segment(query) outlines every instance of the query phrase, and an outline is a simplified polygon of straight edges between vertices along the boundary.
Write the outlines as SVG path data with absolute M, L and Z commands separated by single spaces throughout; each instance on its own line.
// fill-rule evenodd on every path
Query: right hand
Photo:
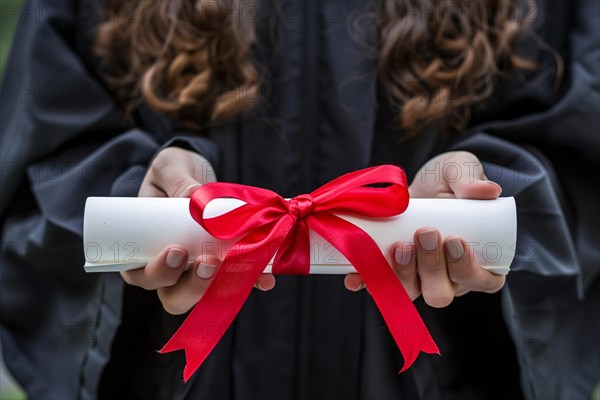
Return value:
M 147 290 L 156 290 L 165 310 L 172 314 L 184 314 L 198 302 L 208 287 L 222 260 L 213 255 L 200 255 L 189 264 L 189 251 L 182 245 L 173 244 L 166 247 L 143 268 L 120 273 L 126 283 L 141 287 Z M 164 149 L 154 158 L 144 178 L 138 194 L 141 197 L 188 197 L 202 184 L 216 181 L 214 171 L 210 163 L 203 157 L 196 153 L 176 147 L 170 147 Z M 262 290 L 271 290 L 276 283 L 273 274 L 262 274 L 254 286 Z

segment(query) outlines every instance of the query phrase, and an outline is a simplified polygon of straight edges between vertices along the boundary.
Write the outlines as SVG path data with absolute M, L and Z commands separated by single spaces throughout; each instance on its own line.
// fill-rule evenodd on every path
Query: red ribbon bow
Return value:
M 388 164 L 349 173 L 330 182 L 309 194 L 302 194 L 287 201 L 276 193 L 265 189 L 229 183 L 207 183 L 193 193 L 190 202 L 190 214 L 207 231 L 217 238 L 225 240 L 241 237 L 227 254 L 204 295 L 178 330 L 164 347 L 161 353 L 184 349 L 186 357 L 184 380 L 188 380 L 216 345 L 239 312 L 257 279 L 275 254 L 272 271 L 276 274 L 309 274 L 309 228 L 319 234 L 344 255 L 359 273 L 386 322 L 405 360 L 403 372 L 415 361 L 420 351 L 428 353 L 440 353 L 414 305 L 379 248 L 370 236 L 360 228 L 334 214 L 353 214 L 368 217 L 390 217 L 404 212 L 408 205 L 409 197 L 405 173 L 399 168 Z M 204 219 L 203 212 L 208 203 L 214 199 L 225 197 L 242 199 L 246 204 L 218 217 Z M 366 187 L 366 185 L 389 184 L 384 187 Z

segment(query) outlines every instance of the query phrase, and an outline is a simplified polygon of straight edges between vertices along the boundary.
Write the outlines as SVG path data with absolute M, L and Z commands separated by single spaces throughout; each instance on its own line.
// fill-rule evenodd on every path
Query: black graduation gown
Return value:
M 32 398 L 87 398 L 115 396 L 167 398 L 467 398 L 495 397 L 586 398 L 600 377 L 600 323 L 593 308 L 600 306 L 598 211 L 600 193 L 594 179 L 599 171 L 599 1 L 539 1 L 541 21 L 535 28 L 543 39 L 563 56 L 567 68 L 560 91 L 554 91 L 553 59 L 529 41 L 522 46 L 541 65 L 537 73 L 513 74 L 501 80 L 487 106 L 476 108 L 468 134 L 443 136 L 436 128 L 410 140 L 394 125 L 395 116 L 376 82 L 374 53 L 367 46 L 377 38 L 368 29 L 369 2 L 325 1 L 266 3 L 271 18 L 261 25 L 263 45 L 254 53 L 266 76 L 262 99 L 251 114 L 200 132 L 191 132 L 142 106 L 134 126 L 127 125 L 98 76 L 98 65 L 89 47 L 103 5 L 96 1 L 30 1 L 24 8 L 3 85 L 0 113 L 2 170 L 0 208 L 2 223 L 2 263 L 0 269 L 0 313 L 3 353 L 9 369 Z M 149 161 L 164 146 L 180 146 L 200 152 L 214 164 L 219 179 L 270 188 L 287 197 L 307 192 L 347 171 L 389 162 L 403 166 L 411 179 L 424 162 L 445 150 L 471 150 L 485 163 L 487 176 L 501 184 L 506 196 L 516 196 L 518 208 L 518 249 L 506 287 L 497 295 L 468 294 L 445 309 L 436 310 L 417 303 L 441 350 L 442 356 L 422 355 L 409 373 L 396 374 L 403 361 L 368 293 L 348 293 L 340 276 L 278 277 L 276 289 L 268 293 L 254 292 L 218 346 L 188 384 L 182 384 L 183 353 L 155 354 L 183 320 L 163 313 L 155 293 L 124 286 L 118 274 L 87 274 L 83 272 L 82 221 L 84 203 L 87 196 L 135 196 Z M 362 42 L 350 34 L 356 20 L 366 25 Z

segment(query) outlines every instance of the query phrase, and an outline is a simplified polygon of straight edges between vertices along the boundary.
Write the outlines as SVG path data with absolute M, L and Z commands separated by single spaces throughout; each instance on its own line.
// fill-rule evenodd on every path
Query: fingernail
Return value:
M 267 289 L 266 289 L 257 282 L 256 284 L 256 288 L 261 291 L 267 291 Z
M 488 181 L 490 180 L 486 181 L 486 182 L 495 186 L 501 189 L 502 191 L 502 186 L 496 182 L 492 181 Z
M 168 253 L 165 260 L 168 267 L 175 269 L 180 267 L 184 261 L 185 257 L 186 257 L 185 253 L 181 250 L 177 249 L 171 249 Z
M 446 241 L 445 246 L 446 251 L 448 255 L 451 259 L 456 260 L 460 259 L 464 254 L 464 248 L 460 239 L 456 238 L 451 238 Z
M 364 284 L 359 284 L 359 285 L 351 291 L 356 292 L 357 292 L 361 290 L 365 287 Z
M 194 191 L 202 185 L 195 183 L 197 184 L 192 184 L 185 188 L 183 192 L 183 195 L 189 197 L 191 197 L 191 193 L 192 195 Z
M 395 249 L 395 260 L 397 264 L 402 265 L 407 265 L 411 262 L 413 255 L 414 250 L 412 246 L 404 246 L 401 248 L 399 247 Z
M 436 230 L 430 230 L 432 231 L 427 231 L 419 233 L 418 238 L 422 248 L 427 251 L 432 251 L 437 249 L 438 245 L 438 234 Z
M 207 264 L 205 263 L 200 263 L 197 269 L 197 276 L 203 279 L 210 279 L 214 275 L 216 270 L 216 266 Z

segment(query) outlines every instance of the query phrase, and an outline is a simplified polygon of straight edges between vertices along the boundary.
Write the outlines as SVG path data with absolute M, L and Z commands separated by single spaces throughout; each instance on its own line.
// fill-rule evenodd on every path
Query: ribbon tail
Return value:
M 164 353 L 182 349 L 185 351 L 186 363 L 183 376 L 186 383 L 214 348 L 231 324 L 249 295 L 254 283 L 268 262 L 268 260 L 263 264 L 257 264 L 255 269 L 244 272 L 232 273 L 226 270 L 233 265 L 224 261 L 218 271 L 208 289 L 181 326 L 161 350 L 160 353 Z M 235 293 L 224 294 L 220 289 L 228 286 L 237 288 Z
M 223 261 L 207 290 L 181 326 L 161 350 L 160 353 L 164 353 L 184 349 L 186 357 L 186 365 L 184 371 L 184 382 L 188 380 L 204 361 L 220 340 L 233 321 L 249 295 L 255 282 L 273 256 L 277 248 L 271 245 L 270 227 L 267 226 L 246 236 L 235 244 Z M 275 238 L 276 242 L 282 238 Z
M 363 279 L 384 319 L 404 359 L 404 365 L 400 372 L 407 370 L 414 362 L 421 351 L 431 354 L 440 354 L 439 349 L 429 332 L 416 308 L 379 248 L 370 236 L 360 228 L 353 224 L 328 212 L 323 212 L 312 215 L 307 221 L 309 227 L 319 234 L 341 252 L 352 264 Z

